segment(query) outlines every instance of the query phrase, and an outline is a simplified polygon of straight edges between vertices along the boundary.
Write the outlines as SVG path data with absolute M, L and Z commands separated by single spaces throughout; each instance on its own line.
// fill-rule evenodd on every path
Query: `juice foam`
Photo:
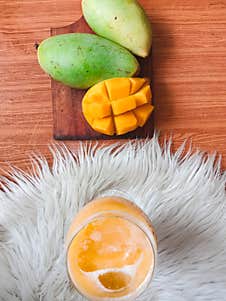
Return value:
M 71 279 L 78 290 L 84 295 L 92 300 L 99 300 L 104 299 L 108 300 L 132 295 L 136 293 L 140 288 L 151 276 L 154 266 L 154 255 L 153 248 L 146 234 L 135 224 L 128 220 L 121 217 L 113 216 L 101 217 L 95 219 L 82 228 L 72 240 L 69 246 L 67 259 L 68 263 L 68 269 Z

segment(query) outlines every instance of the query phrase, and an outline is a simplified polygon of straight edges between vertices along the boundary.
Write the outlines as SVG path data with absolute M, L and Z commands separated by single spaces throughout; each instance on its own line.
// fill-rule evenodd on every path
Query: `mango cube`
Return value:
M 132 110 L 136 108 L 136 101 L 134 97 L 132 96 L 131 96 L 117 100 L 111 102 L 113 113 L 114 115 L 118 115 Z
M 133 112 L 127 112 L 127 113 L 120 115 L 114 117 L 114 121 L 117 135 L 121 135 L 127 133 L 136 129 L 137 127 L 137 120 Z
M 87 93 L 86 94 L 86 101 L 90 103 L 97 102 L 108 101 L 108 93 L 104 81 L 99 83 L 96 86 L 96 90 L 89 89 Z
M 137 119 L 137 120 L 139 127 L 143 127 L 145 123 L 146 123 L 154 108 L 153 106 L 149 104 L 146 104 L 142 106 L 137 108 L 133 111 Z
M 90 104 L 89 109 L 89 113 L 92 117 L 94 119 L 100 119 L 106 117 L 111 116 L 111 112 L 112 112 L 110 103 L 108 102 L 94 102 Z
M 105 82 L 110 100 L 116 100 L 128 96 L 130 92 L 130 88 L 131 84 L 129 78 L 114 78 L 110 79 L 105 81 Z
M 147 86 L 145 86 L 134 95 L 135 99 L 136 99 L 136 103 L 137 107 L 141 106 L 145 104 L 150 103 L 151 99 L 152 99 L 152 95 L 151 90 L 149 85 Z
M 139 91 L 144 85 L 144 84 L 148 84 L 148 79 L 144 78 L 130 78 L 131 87 L 130 94 L 131 95 L 132 95 Z
M 115 130 L 114 127 L 113 119 L 111 117 L 108 117 L 100 119 L 95 119 L 92 124 L 93 129 L 104 134 L 109 135 L 114 135 Z

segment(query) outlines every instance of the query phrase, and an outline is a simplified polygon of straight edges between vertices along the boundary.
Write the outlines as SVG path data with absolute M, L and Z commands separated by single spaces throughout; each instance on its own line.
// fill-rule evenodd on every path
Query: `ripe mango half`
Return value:
M 99 83 L 89 89 L 83 99 L 82 106 L 84 116 L 88 123 L 96 131 L 108 135 L 121 135 L 134 130 L 138 127 L 143 127 L 145 123 L 146 123 L 154 108 L 151 103 L 152 95 L 150 86 L 148 80 L 143 78 L 112 78 Z
M 38 58 L 40 65 L 46 73 L 47 73 L 54 79 L 74 88 L 86 89 L 103 80 L 114 77 L 131 77 L 139 71 L 139 64 L 137 60 L 128 50 L 113 42 L 93 34 L 74 33 L 54 36 L 43 41 L 38 48 Z
M 140 4 L 135 0 L 83 0 L 82 3 L 83 14 L 87 22 L 94 32 L 125 47 L 138 56 L 145 57 L 149 55 L 152 41 L 152 32 L 151 25 L 148 18 Z

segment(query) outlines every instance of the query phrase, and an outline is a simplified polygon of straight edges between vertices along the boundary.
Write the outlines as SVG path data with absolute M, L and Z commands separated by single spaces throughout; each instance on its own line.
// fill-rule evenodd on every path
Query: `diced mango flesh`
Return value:
M 90 104 L 88 108 L 89 110 L 89 114 L 95 119 L 100 119 L 106 117 L 111 116 L 111 106 L 109 102 L 94 102 Z
M 142 106 L 137 108 L 133 111 L 136 117 L 139 127 L 143 127 L 145 123 L 146 123 L 154 108 L 151 104 L 146 104 Z
M 116 115 L 122 114 L 126 112 L 130 111 L 136 108 L 136 101 L 134 97 L 135 96 L 127 96 L 129 97 L 122 98 L 111 102 L 113 114 Z
M 114 131 L 115 132 L 113 119 L 110 117 L 105 117 L 107 118 L 97 119 L 94 120 L 92 125 L 93 129 L 97 131 L 98 132 L 108 135 L 114 135 Z
M 90 88 L 83 99 L 82 106 L 84 117 L 93 129 L 98 132 L 108 135 L 121 135 L 129 132 L 135 130 L 138 126 L 142 127 L 146 123 L 154 108 L 151 104 L 152 95 L 150 86 L 147 79 L 139 78 L 114 78 L 112 79 L 106 80 Z
M 144 84 L 148 84 L 148 79 L 144 78 L 130 78 L 131 86 L 130 95 L 132 95 L 139 91 L 144 85 Z
M 129 95 L 130 91 L 131 84 L 129 78 L 111 78 L 113 79 L 106 80 L 105 83 L 108 93 L 110 100 L 116 100 L 125 97 Z
M 105 83 L 104 81 L 101 82 L 95 85 L 96 89 L 89 89 L 86 94 L 86 102 L 88 103 L 92 103 L 98 101 L 96 102 L 108 101 L 109 97 L 108 98 L 108 94 Z
M 134 96 L 136 100 L 136 106 L 138 107 L 148 103 L 150 103 L 150 102 L 152 98 L 151 90 L 149 85 L 147 85 L 145 86 L 134 95 Z
M 138 125 L 137 120 L 133 112 L 127 112 L 127 113 L 119 115 L 114 117 L 115 126 L 117 135 L 121 135 L 127 133 L 136 129 Z

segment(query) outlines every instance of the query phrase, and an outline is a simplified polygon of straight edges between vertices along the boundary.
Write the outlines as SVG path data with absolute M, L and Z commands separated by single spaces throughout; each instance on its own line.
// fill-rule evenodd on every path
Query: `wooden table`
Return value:
M 194 149 L 199 148 L 205 151 L 212 152 L 216 151 L 223 155 L 223 168 L 226 168 L 226 0 L 170 0 L 142 0 L 141 3 L 148 13 L 153 23 L 154 39 L 153 51 L 154 67 L 154 84 L 156 108 L 156 128 L 161 129 L 161 136 L 173 134 L 175 149 L 187 138 L 192 138 Z M 10 1 L 0 0 L 0 148 L 0 167 L 6 171 L 11 164 L 23 169 L 29 168 L 29 155 L 33 152 L 43 154 L 51 161 L 48 146 L 52 141 L 52 109 L 50 87 L 50 80 L 42 71 L 37 62 L 34 44 L 49 36 L 49 28 L 65 25 L 75 21 L 81 14 L 80 0 L 14 0 Z M 77 142 L 66 142 L 74 151 L 78 146 Z

